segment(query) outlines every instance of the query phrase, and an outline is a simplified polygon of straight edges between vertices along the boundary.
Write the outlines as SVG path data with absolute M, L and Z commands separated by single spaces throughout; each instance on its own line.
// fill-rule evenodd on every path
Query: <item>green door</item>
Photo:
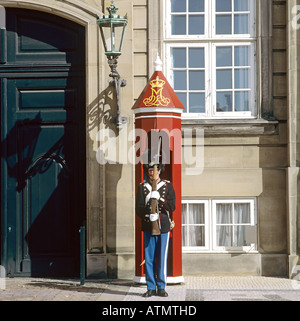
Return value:
M 84 223 L 86 203 L 85 194 L 86 189 L 85 182 L 85 32 L 84 28 L 74 23 L 56 16 L 36 11 L 6 8 L 6 33 L 2 32 L 1 42 L 5 42 L 6 53 L 1 55 L 6 59 L 0 65 L 1 149 L 1 235 L 1 263 L 5 268 L 8 275 L 55 276 L 79 276 L 79 227 Z

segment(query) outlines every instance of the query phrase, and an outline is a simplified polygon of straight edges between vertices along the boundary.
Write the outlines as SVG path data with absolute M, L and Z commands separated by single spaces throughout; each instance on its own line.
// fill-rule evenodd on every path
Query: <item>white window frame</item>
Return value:
M 230 34 L 220 35 L 215 33 L 216 26 L 215 19 L 216 14 L 225 14 L 228 12 L 222 13 L 216 13 L 215 8 L 215 0 L 204 0 L 204 4 L 206 9 L 204 12 L 204 17 L 205 21 L 204 26 L 204 34 L 196 35 L 172 35 L 171 32 L 172 29 L 171 26 L 172 15 L 181 15 L 185 13 L 171 13 L 171 0 L 164 0 L 165 23 L 164 30 L 164 40 L 171 40 L 200 40 L 200 41 L 209 39 L 222 40 L 244 40 L 244 41 L 248 39 L 252 40 L 256 40 L 256 0 L 250 0 L 250 10 L 246 13 L 249 13 L 250 17 L 249 22 L 249 34 Z M 190 14 L 191 15 L 198 13 L 185 12 L 186 15 Z M 244 14 L 244 11 L 236 11 L 236 13 Z M 231 14 L 235 13 L 231 10 Z M 232 23 L 233 25 L 233 18 Z
M 165 59 L 166 63 L 165 65 L 167 70 L 167 76 L 171 86 L 174 88 L 174 81 L 173 77 L 172 70 L 178 68 L 172 68 L 173 63 L 172 62 L 172 56 L 170 60 L 171 48 L 184 48 L 188 50 L 190 48 L 204 48 L 204 52 L 205 56 L 204 59 L 205 81 L 205 88 L 204 92 L 205 96 L 205 106 L 211 105 L 210 104 L 211 97 L 210 92 L 210 77 L 208 67 L 209 69 L 210 63 L 208 60 L 209 55 L 208 50 L 208 44 L 202 43 L 199 44 L 195 43 L 177 43 L 173 44 L 166 44 L 166 48 L 169 59 Z M 209 117 L 209 108 L 206 108 L 206 113 L 183 113 L 182 115 L 187 118 L 189 117 L 194 118 L 198 118 Z M 183 91 L 187 93 L 187 101 L 188 99 L 188 93 L 193 92 L 188 90 Z M 189 70 L 188 66 L 182 70 Z M 180 90 L 176 90 L 176 92 L 180 92 Z M 187 82 L 189 81 L 187 78 Z
M 208 200 L 182 200 L 182 204 L 186 204 L 187 206 L 190 204 L 204 204 L 204 212 L 205 210 L 204 217 L 204 221 L 205 241 L 205 245 L 203 246 L 183 246 L 183 251 L 186 252 L 191 252 L 208 251 L 209 249 L 209 245 L 210 241 L 209 236 L 209 212 L 208 208 L 209 204 Z M 189 221 L 187 217 L 187 224 L 182 224 L 182 226 L 184 226 L 189 225 Z
M 256 118 L 256 110 L 253 110 L 253 106 L 257 105 L 256 104 L 255 87 L 255 64 L 256 66 L 255 44 L 250 42 L 224 42 L 220 43 L 211 43 L 212 49 L 211 51 L 212 55 L 212 60 L 210 63 L 212 70 L 211 80 L 212 88 L 212 98 L 210 114 L 213 118 L 221 118 L 223 119 L 236 117 L 241 118 Z M 249 76 L 250 80 L 249 87 L 250 88 L 249 111 L 220 112 L 216 112 L 216 94 L 217 90 L 216 85 L 216 79 L 215 74 L 217 69 L 216 64 L 216 51 L 217 47 L 234 47 L 237 46 L 249 46 L 250 48 L 249 63 L 250 61 L 250 72 Z M 227 91 L 235 92 L 240 90 L 234 90 L 234 77 L 232 77 L 232 88 Z M 237 69 L 241 69 L 241 66 L 234 66 L 234 62 L 230 68 L 231 70 Z M 239 91 L 247 91 L 242 89 Z M 229 69 L 225 66 L 224 69 Z M 234 95 L 232 96 L 233 100 L 234 100 Z
M 219 225 L 216 221 L 216 208 L 217 204 L 232 204 L 233 207 L 235 203 L 241 203 L 250 204 L 250 224 L 235 224 L 233 221 L 231 224 L 227 224 L 225 225 L 238 226 L 256 226 L 255 204 L 254 200 L 248 200 L 240 199 L 242 200 L 237 199 L 239 200 L 212 200 L 212 224 L 214 233 L 213 237 L 212 246 L 213 250 L 217 251 L 228 252 L 238 251 L 245 252 L 250 252 L 257 248 L 257 242 L 252 244 L 248 246 L 242 246 L 238 247 L 238 246 L 233 247 L 223 246 L 219 246 L 217 245 L 216 236 L 216 226 Z
M 165 64 L 167 77 L 172 87 L 174 88 L 174 82 L 172 70 L 179 68 L 172 68 L 172 56 L 170 60 L 171 48 L 204 48 L 205 56 L 205 88 L 204 92 L 205 96 L 205 103 L 206 109 L 205 113 L 183 113 L 182 118 L 201 118 L 225 119 L 240 118 L 256 118 L 256 110 L 250 110 L 256 105 L 255 86 L 255 68 L 250 68 L 250 92 L 249 111 L 218 112 L 216 110 L 216 77 L 214 77 L 216 70 L 216 47 L 237 46 L 250 46 L 250 67 L 255 65 L 255 44 L 247 42 L 206 43 L 208 44 L 202 43 L 198 44 L 194 43 L 181 43 L 166 44 L 166 55 Z M 194 92 L 188 90 L 182 91 L 187 93 L 187 101 L 188 99 L 188 93 Z M 182 68 L 182 70 L 189 70 L 188 65 L 186 68 Z M 233 88 L 228 91 L 238 91 Z M 234 66 L 231 66 L 230 69 L 234 70 Z M 180 90 L 176 90 L 176 92 L 180 93 Z M 248 91 L 242 89 L 239 91 Z M 236 69 L 240 69 L 237 66 Z M 208 53 L 211 52 L 211 55 Z
M 172 47 L 205 47 L 205 99 L 206 113 L 182 113 L 182 119 L 253 119 L 257 118 L 257 112 L 258 108 L 257 104 L 256 63 L 256 7 L 255 0 L 250 1 L 250 33 L 245 35 L 241 34 L 219 35 L 215 35 L 215 1 L 209 0 L 205 0 L 204 27 L 205 32 L 204 35 L 172 35 L 171 16 L 171 0 L 164 0 L 165 23 L 164 26 L 164 44 L 163 48 L 164 54 L 164 71 L 172 87 L 173 83 L 171 67 L 172 67 L 172 61 L 170 58 Z M 216 71 L 216 46 L 232 46 L 234 45 L 245 45 L 250 46 L 250 92 L 249 111 L 216 112 L 216 78 L 214 75 Z
M 182 252 L 185 253 L 258 253 L 257 249 L 258 245 L 257 243 L 258 241 L 256 236 L 256 242 L 251 244 L 248 246 L 237 247 L 217 246 L 216 237 L 216 228 L 218 224 L 216 224 L 216 205 L 220 203 L 224 204 L 245 203 L 250 204 L 250 224 L 231 224 L 234 225 L 245 225 L 256 228 L 255 232 L 257 236 L 257 215 L 256 198 L 239 199 L 237 198 L 231 199 L 213 198 L 208 199 L 190 200 L 182 200 L 182 204 L 204 204 L 205 214 L 205 246 L 182 246 Z
M 250 10 L 246 13 L 249 13 L 250 17 L 249 22 L 249 29 L 250 33 L 248 34 L 233 34 L 233 33 L 229 35 L 219 35 L 215 33 L 216 27 L 215 18 L 214 20 L 215 15 L 222 15 L 227 13 L 228 12 L 222 13 L 216 13 L 215 2 L 216 1 L 208 0 L 210 7 L 208 7 L 210 11 L 212 16 L 211 33 L 211 37 L 213 38 L 217 38 L 221 40 L 226 39 L 235 39 L 240 40 L 253 39 L 253 41 L 256 37 L 256 0 L 250 0 Z M 245 13 L 242 11 L 235 11 L 235 12 L 241 14 Z M 232 19 L 232 31 L 233 29 L 234 19 Z M 230 11 L 233 16 L 234 11 Z M 234 0 L 231 0 L 233 5 Z
M 209 39 L 208 38 L 208 34 L 210 33 L 209 29 L 209 25 L 204 22 L 204 34 L 202 35 L 173 35 L 171 34 L 172 26 L 172 15 L 182 15 L 182 13 L 172 13 L 171 15 L 171 1 L 169 0 L 164 0 L 165 23 L 165 27 L 164 29 L 165 33 L 164 38 L 166 39 L 187 40 L 203 40 L 203 38 Z M 209 10 L 205 10 L 204 13 L 204 17 L 205 21 L 209 21 L 206 19 L 209 19 L 208 14 Z M 188 19 L 186 19 L 186 30 L 188 30 Z M 205 8 L 207 8 L 206 5 L 207 0 L 204 1 Z M 189 13 L 186 10 L 185 15 L 187 16 Z M 191 15 L 196 14 L 198 13 L 190 13 L 190 14 Z

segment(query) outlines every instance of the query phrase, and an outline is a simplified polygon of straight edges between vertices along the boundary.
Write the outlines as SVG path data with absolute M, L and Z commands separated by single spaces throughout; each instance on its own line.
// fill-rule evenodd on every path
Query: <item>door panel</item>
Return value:
M 72 40 L 69 33 L 61 33 L 61 20 L 53 16 L 26 10 L 7 9 L 7 21 L 21 21 L 21 24 L 11 23 L 8 29 L 8 63 L 0 66 L 1 87 L 2 145 L 2 166 L 1 170 L 2 182 L 2 257 L 1 264 L 5 266 L 9 275 L 59 276 L 79 276 L 79 229 L 85 219 L 85 87 L 84 56 L 78 46 L 79 41 L 84 44 L 84 29 L 65 20 L 66 30 L 72 29 Z M 18 50 L 13 50 L 11 41 L 22 40 Z M 48 66 L 55 61 L 62 66 Z M 74 52 L 74 59 L 66 51 Z M 61 40 L 54 41 L 52 37 L 57 37 Z M 28 63 L 35 60 L 36 64 Z M 16 64 L 21 66 L 16 69 Z M 39 66 L 38 70 L 34 67 Z
M 84 60 L 80 59 L 84 56 L 85 45 L 84 40 L 84 34 L 85 30 L 77 25 L 59 17 L 45 14 L 41 12 L 26 10 L 13 10 L 13 14 L 9 14 L 13 9 L 6 9 L 10 16 L 6 18 L 7 24 L 8 50 L 10 54 L 8 58 L 8 62 L 17 63 L 25 63 L 34 62 L 34 64 L 72 64 L 72 66 L 80 64 L 84 64 Z

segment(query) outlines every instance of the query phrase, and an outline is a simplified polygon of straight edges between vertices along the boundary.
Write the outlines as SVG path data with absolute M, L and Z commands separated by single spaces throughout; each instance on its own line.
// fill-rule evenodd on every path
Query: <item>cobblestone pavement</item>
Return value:
M 23 278 L 2 278 L 0 284 L 0 301 L 142 301 L 146 302 L 157 301 L 225 301 L 300 301 L 300 281 L 282 278 L 278 278 L 249 276 L 185 276 L 183 284 L 168 285 L 166 289 L 169 295 L 167 298 L 163 298 L 155 296 L 146 299 L 141 296 L 146 290 L 146 285 L 137 284 L 130 280 L 86 280 L 84 285 L 80 285 L 80 280 L 70 279 Z

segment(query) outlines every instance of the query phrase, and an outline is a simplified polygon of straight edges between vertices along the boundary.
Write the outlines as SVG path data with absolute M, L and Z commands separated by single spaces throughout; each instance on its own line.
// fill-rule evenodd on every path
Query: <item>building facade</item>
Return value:
M 163 71 L 185 108 L 182 119 L 182 274 L 239 274 L 295 277 L 300 271 L 299 207 L 298 94 L 298 41 L 300 37 L 300 7 L 297 0 L 282 1 L 250 0 L 124 0 L 114 1 L 121 16 L 129 15 L 122 54 L 118 60 L 118 71 L 127 84 L 121 88 L 121 115 L 125 122 L 120 130 L 111 120 L 116 116 L 116 93 L 110 82 L 109 69 L 102 44 L 97 19 L 102 16 L 111 1 L 81 0 L 0 0 L 1 51 L 0 58 L 1 102 L 1 264 L 9 275 L 78 275 L 79 249 L 78 228 L 86 225 L 86 269 L 88 277 L 133 278 L 135 265 L 135 178 L 133 129 L 135 120 L 131 109 L 153 73 L 153 64 L 158 53 L 163 63 Z

